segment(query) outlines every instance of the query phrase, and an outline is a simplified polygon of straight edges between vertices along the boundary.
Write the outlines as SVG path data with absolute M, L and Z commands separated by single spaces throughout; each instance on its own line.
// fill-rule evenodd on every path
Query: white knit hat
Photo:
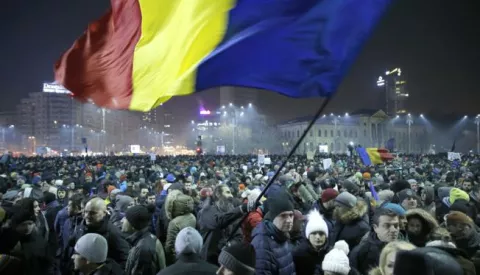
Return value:
M 323 272 L 327 271 L 337 273 L 343 275 L 348 275 L 350 271 L 349 259 L 345 253 L 342 249 L 344 249 L 344 244 L 338 244 L 341 242 L 337 242 L 332 250 L 325 255 L 322 265 Z
M 75 252 L 84 258 L 89 262 L 94 263 L 102 263 L 106 261 L 108 252 L 108 244 L 105 238 L 99 234 L 93 233 L 88 233 L 81 237 L 76 243 L 74 248 Z
M 203 239 L 198 231 L 191 227 L 185 227 L 178 233 L 175 242 L 175 251 L 177 255 L 184 253 L 200 253 L 203 246 Z
M 314 209 L 308 214 L 307 219 L 308 221 L 306 227 L 306 238 L 309 238 L 309 235 L 314 232 L 321 232 L 325 233 L 325 234 L 328 239 L 328 227 L 326 223 L 323 218 L 318 211 L 318 210 Z

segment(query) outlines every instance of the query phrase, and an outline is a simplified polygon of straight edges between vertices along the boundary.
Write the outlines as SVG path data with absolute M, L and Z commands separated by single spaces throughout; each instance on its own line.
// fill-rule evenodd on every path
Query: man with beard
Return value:
M 218 265 L 218 257 L 221 250 L 227 243 L 227 240 L 236 225 L 235 221 L 242 217 L 243 214 L 249 212 L 254 208 L 255 202 L 251 202 L 238 206 L 236 206 L 230 189 L 225 185 L 218 185 L 215 189 L 212 198 L 208 198 L 203 207 L 198 214 L 200 230 L 205 241 L 200 255 L 208 262 L 213 264 Z M 235 233 L 232 241 L 238 242 L 242 242 L 243 238 L 239 227 Z
M 96 197 L 87 202 L 84 211 L 84 221 L 82 224 L 75 237 L 75 241 L 85 234 L 90 233 L 96 233 L 103 236 L 107 240 L 109 249 L 108 250 L 108 257 L 112 259 L 124 268 L 129 254 L 130 246 L 128 242 L 124 238 L 120 230 L 111 223 L 108 218 L 106 206 L 103 200 L 97 197 Z
M 320 200 L 319 200 L 314 204 L 314 208 L 318 210 L 323 216 L 328 228 L 328 233 L 332 233 L 334 226 L 335 222 L 333 218 L 333 213 L 335 206 L 335 199 L 338 195 L 338 191 L 332 188 L 327 188 L 329 189 L 326 189 L 322 192 Z
M 380 254 L 385 245 L 398 239 L 399 233 L 399 220 L 397 214 L 389 209 L 380 208 L 375 211 L 373 218 L 373 229 L 366 240 L 362 240 L 360 244 L 353 249 L 349 256 L 351 268 L 354 268 L 362 274 L 368 274 L 369 270 L 378 266 Z

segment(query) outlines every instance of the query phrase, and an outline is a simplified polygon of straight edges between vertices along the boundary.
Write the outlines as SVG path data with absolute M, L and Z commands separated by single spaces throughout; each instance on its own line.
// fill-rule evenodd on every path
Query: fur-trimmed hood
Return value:
M 357 202 L 355 206 L 356 207 L 351 208 L 343 207 L 336 207 L 334 211 L 334 218 L 338 221 L 339 221 L 343 224 L 349 224 L 355 221 L 363 218 L 366 214 L 368 210 L 368 207 L 366 203 L 363 199 L 359 198 L 357 198 Z
M 417 217 L 421 219 L 428 225 L 429 229 L 428 233 L 430 233 L 436 228 L 439 226 L 438 223 L 434 217 L 426 211 L 422 209 L 418 208 L 414 209 L 411 209 L 406 212 L 406 216 L 407 220 L 412 217 Z
M 165 201 L 165 205 L 166 217 L 170 220 L 176 217 L 187 214 L 193 213 L 194 207 L 194 203 L 193 199 L 189 196 L 184 194 L 179 190 L 171 190 L 167 196 Z

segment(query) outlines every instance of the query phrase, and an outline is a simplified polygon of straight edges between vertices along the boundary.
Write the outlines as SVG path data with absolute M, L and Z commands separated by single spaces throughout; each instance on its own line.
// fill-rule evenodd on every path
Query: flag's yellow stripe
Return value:
M 378 153 L 378 148 L 366 148 L 367 153 L 369 156 L 372 163 L 373 164 L 381 164 L 383 163 L 383 159 L 382 161 L 379 151 Z
M 216 48 L 223 38 L 227 28 L 229 11 L 235 5 L 235 0 L 138 0 L 141 8 L 142 24 L 142 35 L 136 46 L 133 59 L 133 94 L 130 106 L 131 110 L 147 111 L 174 96 L 190 94 L 194 92 L 197 65 Z M 156 102 L 152 98 L 160 98 Z

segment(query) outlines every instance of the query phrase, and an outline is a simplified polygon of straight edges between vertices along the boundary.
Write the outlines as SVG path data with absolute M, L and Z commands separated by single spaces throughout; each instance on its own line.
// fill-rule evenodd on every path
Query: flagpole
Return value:
M 322 103 L 312 119 L 303 133 L 291 150 L 284 161 L 281 164 L 267 185 L 260 194 L 256 200 L 257 205 L 261 199 L 264 195 L 268 189 L 275 181 L 279 175 L 280 171 L 284 168 L 289 159 L 291 158 L 307 135 L 310 130 L 321 115 L 331 100 L 333 96 L 329 96 Z M 237 224 L 227 240 L 227 246 L 229 246 L 229 243 L 233 237 L 235 233 L 240 227 L 248 215 L 248 213 L 242 217 L 241 221 Z

